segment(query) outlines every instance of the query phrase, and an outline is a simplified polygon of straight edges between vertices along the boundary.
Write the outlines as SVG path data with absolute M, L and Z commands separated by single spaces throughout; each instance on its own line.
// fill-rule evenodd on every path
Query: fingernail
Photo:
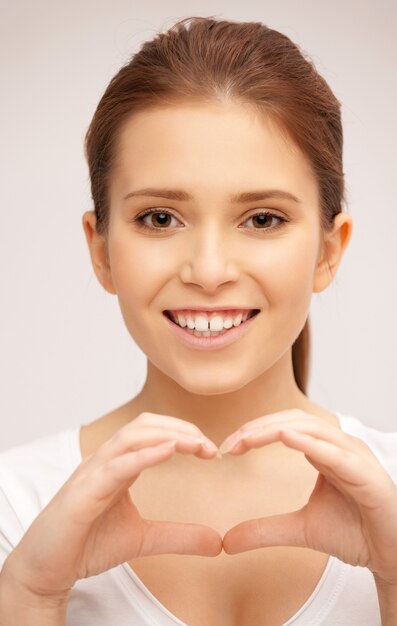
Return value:
M 212 453 L 218 451 L 217 445 L 216 447 L 214 443 L 211 442 L 211 441 L 199 436 L 196 436 L 187 434 L 183 434 L 182 437 L 187 441 L 196 443 L 201 445 L 201 447 L 205 448 L 207 451 Z
M 228 452 L 232 450 L 236 445 L 250 436 L 254 436 L 258 434 L 263 432 L 263 429 L 255 428 L 250 431 L 246 431 L 237 435 L 232 436 L 224 441 L 219 448 L 220 452 L 223 454 Z
M 225 440 L 221 445 L 219 448 L 219 453 L 224 454 L 228 452 L 234 448 L 235 446 L 241 440 L 240 436 L 239 438 L 235 437 L 235 438 L 229 440 Z

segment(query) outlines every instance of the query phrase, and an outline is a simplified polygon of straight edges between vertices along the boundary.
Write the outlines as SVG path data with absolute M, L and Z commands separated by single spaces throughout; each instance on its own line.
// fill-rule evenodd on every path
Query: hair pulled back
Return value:
M 341 212 L 345 193 L 342 157 L 343 149 L 343 135 L 339 102 L 310 59 L 285 35 L 259 22 L 238 22 L 202 17 L 188 17 L 178 21 L 164 33 L 159 33 L 153 40 L 145 42 L 141 47 L 110 81 L 97 107 L 85 137 L 85 154 L 89 169 L 92 197 L 97 220 L 97 232 L 106 236 L 109 222 L 109 181 L 117 160 L 118 141 L 124 125 L 135 112 L 182 101 L 223 102 L 231 101 L 252 106 L 258 113 L 272 118 L 308 159 L 318 184 L 321 234 L 332 228 L 335 215 Z M 296 382 L 303 393 L 307 393 L 310 358 L 309 316 L 292 347 L 293 370 Z

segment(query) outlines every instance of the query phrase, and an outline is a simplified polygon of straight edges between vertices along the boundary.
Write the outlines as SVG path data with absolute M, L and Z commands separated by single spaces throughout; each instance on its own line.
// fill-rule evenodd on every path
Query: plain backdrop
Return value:
M 146 358 L 125 329 L 116 297 L 105 292 L 100 286 L 92 270 L 81 221 L 82 212 L 92 208 L 87 167 L 83 154 L 83 138 L 98 102 L 112 76 L 144 42 L 172 25 L 179 18 L 197 15 L 244 21 L 260 21 L 287 35 L 309 55 L 342 104 L 345 143 L 344 166 L 348 195 L 348 212 L 353 216 L 354 232 L 336 278 L 326 292 L 313 295 L 311 311 L 312 361 L 309 396 L 325 408 L 356 416 L 369 425 L 387 431 L 397 430 L 397 341 L 396 318 L 397 292 L 396 269 L 397 205 L 396 201 L 397 77 L 397 4 L 393 1 L 334 0 L 328 3 L 317 0 L 174 1 L 88 0 L 0 0 L 0 149 L 1 169 L 0 200 L 0 282 L 1 292 L 0 359 L 0 450 L 91 421 L 128 400 L 140 390 L 146 376 Z

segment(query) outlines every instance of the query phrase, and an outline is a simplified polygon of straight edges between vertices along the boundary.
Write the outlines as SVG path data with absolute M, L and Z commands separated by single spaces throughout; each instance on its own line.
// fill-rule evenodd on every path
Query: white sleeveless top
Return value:
M 0 453 L 0 568 L 9 553 L 13 550 L 35 518 L 65 482 L 82 460 L 79 439 L 81 426 L 14 447 Z M 66 622 L 66 626 L 188 626 L 161 604 L 143 583 L 126 562 L 99 575 L 77 581 L 70 593 Z M 349 565 L 330 555 L 322 576 L 313 592 L 301 608 L 282 626 L 381 626 L 381 622 L 376 589 L 372 573 L 366 568 Z M 335 412 L 340 422 L 342 430 L 365 441 L 397 485 L 397 432 L 383 432 L 368 426 L 356 418 Z

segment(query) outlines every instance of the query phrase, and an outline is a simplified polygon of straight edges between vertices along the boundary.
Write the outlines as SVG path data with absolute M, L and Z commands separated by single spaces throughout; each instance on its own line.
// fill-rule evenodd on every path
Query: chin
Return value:
M 176 377 L 172 376 L 176 383 L 186 390 L 188 392 L 197 395 L 209 396 L 212 395 L 220 395 L 232 393 L 241 389 L 251 382 L 251 379 L 246 379 L 241 377 L 241 373 L 233 378 L 228 377 L 225 371 L 222 376 L 214 375 L 207 371 L 201 378 L 197 378 L 197 373 L 192 374 L 187 379 L 186 372 L 180 377 Z

